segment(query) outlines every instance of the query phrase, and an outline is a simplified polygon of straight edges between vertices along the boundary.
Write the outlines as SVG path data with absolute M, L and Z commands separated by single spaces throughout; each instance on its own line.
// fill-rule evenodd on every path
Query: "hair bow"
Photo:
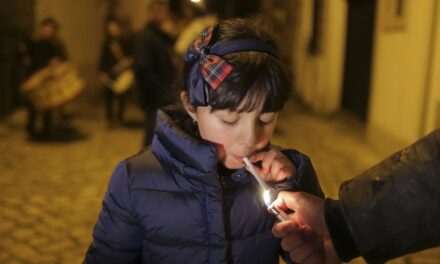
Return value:
M 209 101 L 209 93 L 207 83 L 212 89 L 216 89 L 233 70 L 233 66 L 220 56 L 210 53 L 210 49 L 213 38 L 213 34 L 217 27 L 210 26 L 201 32 L 198 38 L 194 40 L 193 44 L 189 49 L 185 57 L 185 61 L 190 61 L 199 60 L 193 66 L 188 77 L 188 88 L 190 91 L 190 102 L 195 106 L 206 106 Z

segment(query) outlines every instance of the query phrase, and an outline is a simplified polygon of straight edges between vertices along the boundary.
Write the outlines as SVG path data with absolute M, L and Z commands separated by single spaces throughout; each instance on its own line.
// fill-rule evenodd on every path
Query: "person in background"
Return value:
M 218 21 L 217 16 L 207 7 L 209 7 L 208 3 L 202 2 L 197 4 L 190 2 L 185 2 L 184 8 L 186 16 L 189 21 L 187 21 L 186 25 L 180 33 L 174 45 L 174 50 L 179 56 L 183 56 L 194 40 L 199 34 L 202 30 L 209 26 L 215 25 Z
M 40 22 L 38 31 L 35 37 L 31 39 L 21 47 L 21 51 L 25 54 L 22 55 L 22 61 L 27 73 L 28 77 L 42 69 L 50 65 L 54 65 L 67 59 L 67 55 L 64 43 L 58 38 L 59 25 L 57 21 L 52 18 L 48 17 Z M 50 136 L 52 125 L 52 110 L 47 110 L 41 113 L 38 112 L 28 99 L 26 103 L 28 114 L 26 129 L 31 139 L 43 138 Z M 38 123 L 38 120 L 41 116 L 42 122 L 41 127 Z
M 172 92 L 172 85 L 176 72 L 172 57 L 173 52 L 172 50 L 175 39 L 175 32 L 172 32 L 173 26 L 173 21 L 170 9 L 169 2 L 165 0 L 151 0 L 147 8 L 149 19 L 142 31 L 138 35 L 135 42 L 134 59 L 134 65 L 137 87 L 139 92 L 140 102 L 145 114 L 144 140 L 143 145 L 146 146 L 150 145 L 153 138 L 157 109 L 162 106 L 168 104 L 173 101 L 175 97 Z
M 99 65 L 99 81 L 104 85 L 105 107 L 105 113 L 108 126 L 111 127 L 116 123 L 123 124 L 126 96 L 128 88 L 120 93 L 114 90 L 115 79 L 126 71 L 130 69 L 133 63 L 132 52 L 133 45 L 132 40 L 118 18 L 114 17 L 110 17 L 106 20 L 105 27 L 106 35 L 104 44 L 102 49 L 100 62 Z M 114 118 L 114 113 L 113 104 L 115 100 L 117 104 L 116 121 Z
M 261 188 L 245 167 L 242 157 L 247 157 L 257 166 L 262 177 L 275 190 L 295 190 L 308 192 L 324 197 L 309 158 L 293 149 L 281 149 L 269 144 L 279 115 L 291 92 L 291 87 L 277 55 L 270 33 L 264 30 L 263 26 L 253 20 L 235 19 L 208 28 L 201 33 L 188 51 L 180 80 L 177 84 L 181 90 L 179 106 L 162 108 L 158 111 L 157 126 L 151 147 L 119 163 L 113 173 L 93 235 L 93 240 L 85 258 L 85 264 L 112 263 L 213 263 L 274 264 L 279 263 L 280 255 L 290 262 L 281 249 L 280 240 L 273 236 L 271 230 L 276 218 L 269 213 L 260 195 Z
M 440 245 L 440 130 L 436 130 L 412 145 L 394 154 L 358 176 L 343 183 L 339 192 L 339 200 L 323 199 L 303 193 L 281 192 L 274 204 L 283 210 L 290 209 L 295 211 L 288 220 L 274 225 L 273 230 L 274 235 L 282 239 L 283 248 L 288 251 L 295 262 L 308 264 L 319 263 L 337 263 L 340 259 L 346 262 L 361 255 L 369 263 L 383 263 L 394 258 Z

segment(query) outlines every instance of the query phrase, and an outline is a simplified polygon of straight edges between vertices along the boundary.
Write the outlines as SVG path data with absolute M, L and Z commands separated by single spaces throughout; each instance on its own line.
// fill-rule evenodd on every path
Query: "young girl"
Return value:
M 270 139 L 275 128 L 278 113 L 286 102 L 290 89 L 269 35 L 261 29 L 256 21 L 235 19 L 204 30 L 187 53 L 181 97 L 185 109 L 159 110 L 155 136 L 151 148 L 119 163 L 111 179 L 100 216 L 94 230 L 94 240 L 86 256 L 85 263 L 234 263 L 265 264 L 278 263 L 281 251 L 280 240 L 272 236 L 271 230 L 276 218 L 268 213 L 257 184 L 250 173 L 246 169 L 242 159 L 248 157 L 260 167 L 259 171 L 267 182 L 277 189 L 300 190 L 323 196 L 309 158 L 293 150 L 277 150 L 270 145 Z

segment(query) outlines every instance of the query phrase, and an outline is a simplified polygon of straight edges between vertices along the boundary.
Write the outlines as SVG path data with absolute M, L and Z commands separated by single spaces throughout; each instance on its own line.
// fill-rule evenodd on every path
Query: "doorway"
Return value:
M 33 29 L 34 21 L 34 0 L 24 0 L 20 1 L 10 0 L 2 1 L 2 7 L 0 10 L 0 18 L 2 18 L 2 23 L 0 23 L 0 118 L 1 118 L 12 112 L 20 103 L 20 96 L 18 87 L 20 84 L 21 78 L 19 70 L 20 68 L 19 62 L 17 58 L 19 43 L 28 37 Z
M 352 113 L 366 123 L 368 112 L 368 107 L 370 96 L 371 74 L 371 66 L 373 57 L 374 29 L 376 16 L 375 12 L 376 8 L 376 0 L 348 0 L 348 7 L 347 30 L 345 58 L 343 83 L 342 104 L 342 108 Z

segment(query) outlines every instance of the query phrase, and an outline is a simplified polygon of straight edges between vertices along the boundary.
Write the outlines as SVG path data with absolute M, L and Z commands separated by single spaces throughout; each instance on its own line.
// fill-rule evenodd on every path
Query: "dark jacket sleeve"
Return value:
M 155 88 L 158 89 L 162 86 L 163 80 L 161 82 L 161 77 L 158 73 L 161 66 L 160 64 L 160 59 L 157 59 L 161 53 L 160 49 L 164 49 L 167 47 L 157 47 L 156 43 L 153 39 L 152 32 L 145 30 L 141 32 L 135 44 L 134 66 L 135 72 L 137 78 L 141 83 L 143 89 L 151 89 Z
M 342 261 L 347 262 L 354 258 L 361 256 L 357 248 L 344 217 L 342 211 L 339 201 L 328 198 L 325 201 L 324 212 L 325 210 L 325 219 L 328 230 L 333 244 L 336 252 L 339 257 Z
M 109 48 L 109 44 L 108 41 L 105 41 L 104 45 L 102 46 L 100 58 L 99 63 L 99 71 L 108 73 L 109 74 L 111 73 L 111 69 L 113 65 L 112 66 L 111 57 L 112 55 Z
M 176 92 L 173 88 L 173 82 L 175 78 L 175 68 L 173 64 L 172 54 L 173 40 L 163 32 L 156 25 L 149 23 L 138 37 L 136 42 L 134 60 L 134 66 L 137 83 L 141 98 L 141 102 L 144 107 L 155 109 L 171 103 L 175 103 Z
M 321 188 L 313 166 L 309 157 L 295 150 L 291 149 L 283 150 L 282 149 L 282 153 L 286 155 L 294 164 L 296 168 L 296 175 L 288 180 L 275 184 L 275 188 L 277 192 L 284 190 L 296 191 L 300 191 L 307 192 L 320 197 L 324 199 L 324 195 Z M 288 252 L 282 251 L 281 255 L 286 262 L 290 264 L 294 263 L 290 259 Z
M 128 264 L 141 263 L 142 244 L 143 236 L 143 230 L 136 219 L 132 210 L 131 195 L 125 162 L 121 162 L 116 168 L 109 183 L 108 189 L 104 199 L 101 211 L 93 233 L 93 241 L 88 250 L 85 257 L 84 263 L 89 264 L 97 264 L 126 263 Z
M 294 164 L 296 168 L 296 175 L 290 179 L 286 181 L 276 184 L 275 188 L 280 191 L 284 190 L 299 191 L 305 192 L 324 198 L 324 193 L 323 193 L 313 166 L 309 157 L 293 149 L 282 150 L 282 151 Z
M 138 36 L 136 39 L 134 51 L 134 68 L 139 96 L 139 101 L 142 108 L 154 108 L 157 104 L 159 91 L 164 92 L 163 85 L 164 81 L 162 80 L 160 68 L 161 70 L 160 60 L 155 59 L 161 54 L 161 51 L 156 51 L 157 48 L 152 38 L 152 34 L 148 28 L 145 28 Z M 166 47 L 159 47 L 163 49 Z
M 409 147 L 398 152 L 386 159 L 357 177 L 344 183 L 341 187 L 339 195 L 342 212 L 361 256 L 371 263 L 384 262 L 390 259 L 421 250 L 440 245 L 440 130 L 437 130 Z

